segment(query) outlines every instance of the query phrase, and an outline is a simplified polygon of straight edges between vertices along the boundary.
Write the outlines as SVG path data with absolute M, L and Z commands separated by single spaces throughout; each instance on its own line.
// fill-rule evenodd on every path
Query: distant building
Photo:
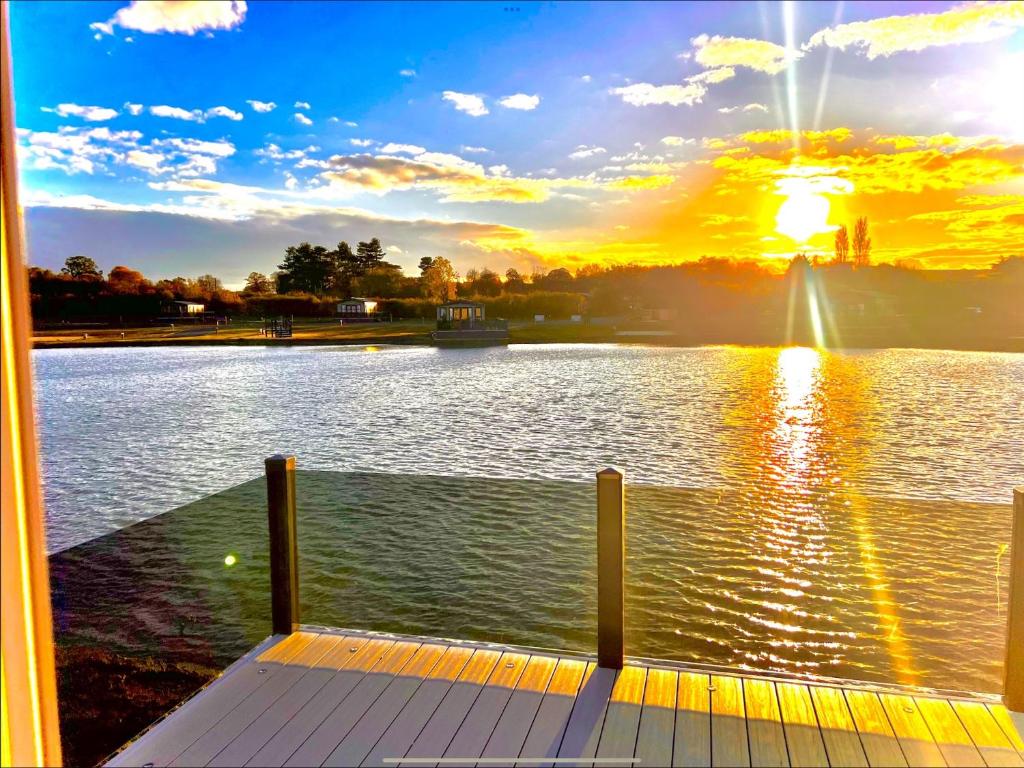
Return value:
M 377 313 L 378 302 L 370 299 L 353 297 L 337 303 L 337 312 L 343 319 L 350 318 L 367 318 Z
M 441 346 L 482 346 L 508 343 L 508 323 L 504 320 L 486 320 L 484 304 L 478 302 L 459 300 L 439 305 L 437 309 L 437 325 L 432 337 L 435 344 Z
M 483 303 L 462 300 L 443 303 L 437 307 L 437 322 L 442 323 L 463 323 L 471 325 L 476 321 L 483 321 L 485 317 L 485 311 Z
M 187 301 L 174 301 L 165 306 L 166 313 L 170 315 L 175 315 L 183 317 L 189 317 L 198 315 L 202 315 L 205 311 L 205 305 L 202 303 Z

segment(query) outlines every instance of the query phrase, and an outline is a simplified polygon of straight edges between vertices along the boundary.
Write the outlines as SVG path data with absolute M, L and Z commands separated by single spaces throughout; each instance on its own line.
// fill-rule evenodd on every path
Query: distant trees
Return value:
M 102 273 L 93 259 L 83 255 L 76 255 L 70 257 L 66 260 L 61 272 L 75 278 L 91 277 L 102 278 Z
M 505 290 L 511 293 L 520 293 L 524 292 L 526 287 L 524 279 L 518 271 L 513 268 L 508 268 L 505 274 Z
M 847 227 L 844 223 L 838 229 L 835 234 L 834 243 L 834 258 L 833 263 L 838 264 L 846 264 L 849 260 L 850 245 Z
M 274 288 L 270 278 L 263 274 L 258 272 L 251 272 L 247 278 L 243 292 L 250 294 L 269 294 L 273 292 Z
M 198 291 L 205 296 L 211 296 L 224 290 L 224 287 L 220 279 L 211 274 L 205 274 L 196 278 L 195 282 L 195 286 Z
M 866 267 L 870 265 L 870 258 L 872 242 L 868 232 L 868 221 L 867 217 L 861 217 L 856 220 L 852 244 L 853 254 L 853 263 L 855 267 Z
M 432 257 L 422 257 L 419 262 L 418 267 L 422 276 L 426 271 L 430 269 L 434 261 Z
M 307 242 L 286 248 L 284 261 L 279 266 L 277 293 L 287 293 L 296 291 L 322 295 L 331 287 L 336 270 L 336 263 L 324 246 L 314 246 Z
M 424 296 L 438 303 L 442 303 L 454 299 L 456 294 L 456 284 L 459 278 L 450 261 L 444 257 L 437 257 L 432 260 L 431 265 L 424 271 L 421 279 Z

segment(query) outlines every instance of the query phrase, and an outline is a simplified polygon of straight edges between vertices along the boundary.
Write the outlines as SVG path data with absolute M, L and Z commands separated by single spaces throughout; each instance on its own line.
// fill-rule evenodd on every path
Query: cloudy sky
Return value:
M 1024 3 L 877 2 L 624 4 L 608 3 L 256 3 L 234 2 L 12 2 L 11 13 L 19 149 L 31 263 L 55 268 L 72 254 L 89 254 L 105 269 L 123 263 L 156 278 L 212 272 L 237 286 L 251 270 L 273 272 L 285 246 L 304 240 L 328 245 L 380 236 L 391 258 L 411 272 L 421 256 L 447 255 L 462 272 L 472 267 L 533 269 L 599 263 L 673 263 L 706 255 L 764 259 L 780 265 L 796 251 L 826 252 L 836 226 L 865 214 L 870 219 L 877 261 L 907 260 L 926 267 L 983 267 L 1002 256 L 1021 252 L 1024 231 Z

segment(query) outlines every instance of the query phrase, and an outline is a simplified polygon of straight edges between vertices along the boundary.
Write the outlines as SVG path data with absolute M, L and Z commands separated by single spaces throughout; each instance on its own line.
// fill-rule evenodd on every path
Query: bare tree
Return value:
M 853 263 L 855 267 L 864 267 L 870 265 L 871 240 L 868 231 L 868 222 L 867 217 L 861 217 L 856 220 L 852 244 L 853 254 Z
M 840 264 L 846 264 L 849 260 L 849 254 L 850 246 L 848 232 L 845 224 L 839 227 L 835 234 L 834 247 L 835 255 L 833 263 Z

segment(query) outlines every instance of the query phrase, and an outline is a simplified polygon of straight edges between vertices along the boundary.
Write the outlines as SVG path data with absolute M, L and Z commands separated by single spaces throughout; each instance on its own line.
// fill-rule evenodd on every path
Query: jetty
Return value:
M 624 642 L 625 499 L 622 473 L 611 468 L 597 473 L 598 632 L 596 653 L 589 654 L 460 640 L 303 625 L 299 617 L 294 457 L 275 456 L 266 460 L 273 634 L 228 668 L 222 675 L 111 758 L 110 766 L 397 766 L 497 765 L 527 766 L 1024 766 L 1024 487 L 1014 489 L 1013 550 L 1004 695 L 958 692 L 629 657 Z

